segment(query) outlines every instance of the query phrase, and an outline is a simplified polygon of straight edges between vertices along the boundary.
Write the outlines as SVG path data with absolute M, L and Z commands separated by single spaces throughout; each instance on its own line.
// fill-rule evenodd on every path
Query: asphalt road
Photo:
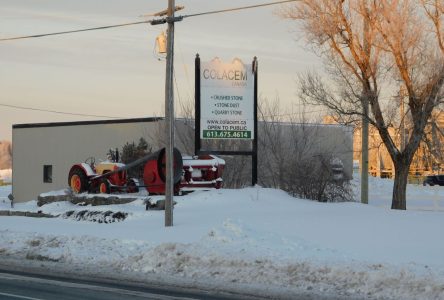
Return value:
M 150 278 L 151 283 L 145 278 L 138 276 L 134 277 L 104 268 L 105 272 L 92 272 L 85 266 L 81 272 L 74 266 L 51 262 L 33 261 L 12 259 L 0 256 L 0 300 L 21 300 L 66 300 L 77 299 L 84 300 L 150 299 L 167 300 L 189 300 L 194 299 L 217 300 L 257 300 L 264 299 L 299 300 L 362 300 L 366 298 L 353 298 L 341 296 L 325 295 L 314 293 L 260 293 L 239 289 L 222 289 L 218 286 L 214 291 L 208 286 L 207 290 L 196 286 L 192 287 L 188 285 L 180 286 Z
M 186 292 L 178 290 L 166 289 L 152 287 L 130 285 L 120 282 L 82 280 L 78 280 L 71 278 L 61 278 L 37 274 L 0 270 L 0 299 L 17 300 L 17 299 L 38 300 L 56 300 L 64 299 L 68 300 L 75 299 L 95 300 L 142 299 L 177 300 L 206 299 L 210 300 L 231 299 L 247 299 L 234 296 L 233 297 L 226 295 L 222 296 L 218 295 L 213 295 L 207 292 Z

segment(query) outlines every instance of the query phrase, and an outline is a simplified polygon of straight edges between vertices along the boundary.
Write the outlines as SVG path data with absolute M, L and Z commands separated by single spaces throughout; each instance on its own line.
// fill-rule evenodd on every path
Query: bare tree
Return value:
M 259 158 L 258 162 L 259 176 L 259 183 L 266 187 L 280 188 L 299 197 L 321 201 L 345 201 L 353 199 L 347 180 L 335 180 L 331 163 L 337 150 L 334 146 L 338 144 L 337 137 L 342 134 L 335 135 L 332 130 L 322 132 L 317 125 L 306 123 L 305 115 L 301 114 L 297 123 L 295 117 L 286 118 L 287 122 L 283 122 L 283 115 L 280 110 L 278 97 L 275 101 L 260 98 L 258 138 Z M 251 156 L 221 156 L 227 163 L 223 174 L 224 186 L 230 188 L 239 188 L 251 185 Z M 176 145 L 182 151 L 191 155 L 194 151 L 194 129 L 193 106 L 191 102 L 182 107 L 180 118 L 176 118 Z M 251 145 L 251 141 L 224 140 L 208 140 L 203 142 L 205 149 L 222 150 L 248 150 Z M 158 129 L 150 134 L 150 139 L 156 144 L 162 145 L 162 123 L 160 123 Z M 351 162 L 352 152 L 349 158 Z M 324 136 L 329 135 L 331 139 Z M 351 140 L 349 144 L 351 149 Z
M 339 115 L 367 117 L 370 123 L 376 127 L 389 153 L 395 167 L 395 176 L 392 200 L 392 209 L 406 209 L 406 187 L 408 174 L 412 159 L 419 146 L 428 120 L 433 110 L 440 103 L 444 76 L 442 29 L 441 21 L 443 14 L 442 1 L 399 1 L 381 0 L 377 1 L 357 0 L 301 0 L 298 4 L 284 7 L 282 17 L 301 21 L 308 40 L 328 60 L 327 67 L 336 80 L 336 90 L 327 87 L 317 75 L 309 75 L 301 79 L 301 94 L 308 103 L 324 105 Z M 396 145 L 395 138 L 389 134 L 389 128 L 394 125 L 393 115 L 384 110 L 384 100 L 390 101 L 396 97 L 380 98 L 382 82 L 391 80 L 392 86 L 388 86 L 383 92 L 399 91 L 400 86 L 406 88 L 408 111 L 412 126 L 404 150 Z M 365 110 L 367 101 L 370 105 L 371 114 L 367 114 Z
M 350 162 L 352 158 L 352 150 L 345 147 L 341 149 L 349 153 L 341 153 L 339 147 L 347 144 L 351 147 L 351 141 L 342 143 L 338 140 L 341 136 L 342 128 L 330 126 L 328 129 L 321 125 L 306 122 L 305 114 L 299 115 L 300 119 L 293 115 L 281 114 L 278 98 L 272 102 L 265 99 L 261 99 L 258 111 L 260 120 L 258 137 L 259 157 L 259 166 L 260 172 L 259 183 L 266 187 L 279 188 L 299 197 L 324 202 L 351 201 L 353 197 L 348 179 L 351 179 L 351 174 L 345 174 L 342 162 L 337 155 L 347 154 Z M 283 116 L 287 117 L 283 123 Z M 326 138 L 327 134 L 331 138 Z

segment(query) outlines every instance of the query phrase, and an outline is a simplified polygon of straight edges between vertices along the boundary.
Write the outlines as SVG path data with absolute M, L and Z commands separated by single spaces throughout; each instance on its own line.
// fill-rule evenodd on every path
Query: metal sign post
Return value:
M 252 154 L 252 186 L 255 186 L 257 184 L 257 180 L 258 150 L 258 123 L 257 118 L 258 102 L 257 98 L 258 70 L 258 63 L 257 58 L 255 55 L 253 62 L 252 67 L 254 74 L 254 128 L 255 136 L 253 141 Z

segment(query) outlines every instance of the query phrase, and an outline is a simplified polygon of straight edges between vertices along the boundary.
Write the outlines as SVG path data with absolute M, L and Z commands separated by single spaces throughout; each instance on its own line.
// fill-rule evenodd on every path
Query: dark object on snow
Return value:
M 147 211 L 152 209 L 156 209 L 156 204 L 152 203 L 151 198 L 148 198 L 144 200 L 145 208 Z
M 144 203 L 145 203 L 146 210 L 165 210 L 165 199 L 157 200 L 156 203 L 153 203 L 151 200 L 151 198 L 147 198 L 149 199 L 146 199 Z M 173 201 L 173 205 L 177 204 L 177 202 L 175 201 Z
M 87 194 L 77 194 L 79 195 L 74 195 L 70 201 L 71 203 L 76 204 L 96 206 L 103 205 L 122 204 L 126 204 L 134 201 L 138 199 L 137 197 L 121 197 L 106 195 L 97 195 L 91 196 Z
M 69 211 L 63 214 L 61 218 L 69 219 L 73 219 L 79 221 L 87 221 L 101 223 L 105 223 L 105 224 L 123 221 L 128 217 L 128 213 L 120 212 L 104 211 L 106 212 L 100 211 L 96 211 L 82 210 L 80 211 Z
M 35 212 L 17 211 L 1 210 L 0 212 L 0 216 L 21 216 L 26 217 L 45 218 L 53 218 L 57 216 L 43 213 L 41 211 Z
M 423 181 L 423 185 L 426 186 L 426 185 L 433 186 L 435 185 L 444 186 L 444 175 L 428 175 L 430 176 L 426 176 L 425 180 Z
M 12 193 L 8 195 L 8 198 L 11 202 L 11 208 L 15 207 L 14 206 L 14 196 L 12 194 Z
M 37 205 L 40 207 L 46 204 L 55 202 L 64 201 L 68 201 L 74 204 L 83 205 L 83 206 L 90 205 L 95 206 L 100 205 L 123 204 L 129 203 L 138 199 L 137 197 L 121 197 L 106 195 L 96 195 L 92 196 L 87 194 L 74 194 L 68 190 L 67 190 L 65 194 L 55 195 L 39 195 Z
M 38 196 L 37 201 L 37 206 L 41 207 L 42 206 L 49 203 L 65 201 L 72 201 L 73 197 L 73 193 L 66 189 L 64 194 L 54 195 L 48 195 L 42 194 Z

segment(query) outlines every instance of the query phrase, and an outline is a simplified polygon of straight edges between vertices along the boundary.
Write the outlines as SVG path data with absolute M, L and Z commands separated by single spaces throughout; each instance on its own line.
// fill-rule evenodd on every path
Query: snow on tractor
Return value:
M 96 164 L 94 158 L 89 158 L 83 163 L 76 164 L 71 167 L 68 178 L 68 184 L 74 193 L 132 193 L 139 192 L 139 188 L 145 187 L 149 194 L 165 194 L 165 148 L 154 153 L 149 154 L 128 164 L 119 163 L 118 154 L 109 160 L 102 162 Z M 223 182 L 221 177 L 225 166 L 225 161 L 213 155 L 187 156 L 182 156 L 178 149 L 174 149 L 173 155 L 174 159 L 173 167 L 174 169 L 174 190 L 176 194 L 196 190 L 196 189 L 221 188 Z M 143 164 L 143 178 L 129 178 L 127 170 L 134 168 L 139 167 Z

